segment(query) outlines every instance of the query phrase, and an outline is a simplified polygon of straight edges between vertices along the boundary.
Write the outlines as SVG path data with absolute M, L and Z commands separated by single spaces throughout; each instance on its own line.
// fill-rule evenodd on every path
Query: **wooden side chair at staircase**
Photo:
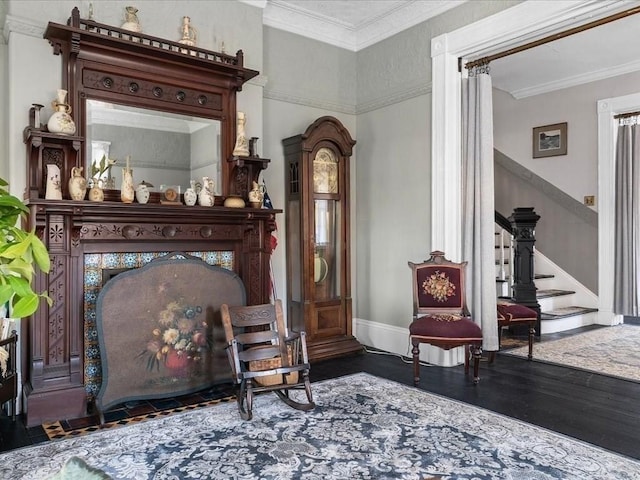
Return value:
M 409 328 L 412 347 L 414 375 L 414 385 L 419 385 L 420 373 L 419 344 L 426 343 L 447 350 L 464 345 L 465 349 L 464 372 L 468 375 L 471 356 L 474 362 L 474 384 L 479 382 L 479 366 L 482 350 L 482 330 L 469 315 L 466 306 L 464 281 L 467 262 L 457 263 L 447 260 L 443 251 L 432 251 L 429 259 L 419 264 L 408 262 L 412 270 L 413 290 L 413 320 Z
M 293 408 L 306 411 L 314 408 L 309 376 L 310 363 L 308 359 L 305 332 L 291 332 L 287 334 L 280 300 L 276 300 L 275 304 L 268 304 L 248 306 L 229 306 L 224 304 L 220 307 L 227 344 L 227 351 L 234 381 L 238 388 L 236 395 L 240 415 L 245 420 L 250 420 L 252 416 L 254 394 L 262 392 L 274 392 L 284 402 Z M 303 390 L 300 400 L 294 399 L 289 393 L 295 390 Z

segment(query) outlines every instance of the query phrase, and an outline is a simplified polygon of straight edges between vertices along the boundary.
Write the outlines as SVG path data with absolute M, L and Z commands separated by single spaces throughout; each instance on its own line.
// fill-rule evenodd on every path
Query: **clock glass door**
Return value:
M 340 295 L 340 280 L 341 264 L 339 241 L 341 237 L 340 200 L 340 190 L 338 170 L 338 161 L 334 151 L 329 148 L 323 147 L 318 150 L 313 161 L 314 230 L 314 274 L 315 296 L 316 301 L 330 300 Z

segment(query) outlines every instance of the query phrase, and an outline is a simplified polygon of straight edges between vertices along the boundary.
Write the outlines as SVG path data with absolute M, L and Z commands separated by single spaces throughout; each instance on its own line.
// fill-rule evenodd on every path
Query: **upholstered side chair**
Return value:
M 533 356 L 533 348 L 536 322 L 539 314 L 534 310 L 528 307 L 506 300 L 498 300 L 497 306 L 499 342 L 499 350 L 502 345 L 502 332 L 505 327 L 519 326 L 524 325 L 528 327 L 528 360 L 532 360 Z M 490 352 L 488 358 L 490 364 L 495 360 L 495 352 Z
M 465 292 L 465 270 L 467 262 L 457 263 L 447 260 L 443 251 L 432 251 L 429 259 L 420 264 L 408 263 L 412 270 L 413 290 L 413 320 L 409 328 L 412 347 L 414 375 L 414 385 L 419 385 L 420 373 L 419 344 L 425 343 L 447 350 L 461 346 L 465 346 L 465 359 L 464 364 L 465 374 L 469 373 L 470 356 L 474 360 L 473 382 L 479 383 L 479 364 L 482 352 L 482 330 L 469 315 L 466 305 Z

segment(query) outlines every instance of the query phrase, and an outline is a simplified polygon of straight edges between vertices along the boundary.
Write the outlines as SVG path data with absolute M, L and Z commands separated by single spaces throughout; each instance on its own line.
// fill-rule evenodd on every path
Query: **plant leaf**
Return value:
M 39 237 L 34 234 L 32 237 L 31 242 L 33 257 L 40 270 L 45 273 L 49 273 L 50 269 L 50 258 L 46 247 Z
M 39 303 L 39 296 L 33 293 L 25 297 L 20 298 L 12 307 L 11 312 L 12 317 L 21 318 L 27 317 L 32 315 L 37 310 Z

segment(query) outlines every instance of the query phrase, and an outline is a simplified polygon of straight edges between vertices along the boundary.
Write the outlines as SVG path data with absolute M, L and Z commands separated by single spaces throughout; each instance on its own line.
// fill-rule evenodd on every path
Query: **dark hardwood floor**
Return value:
M 537 425 L 633 458 L 640 459 L 640 383 L 618 379 L 565 367 L 499 354 L 493 364 L 481 362 L 480 383 L 474 386 L 469 377 L 465 376 L 462 366 L 447 368 L 432 366 L 422 366 L 420 389 L 484 408 Z M 412 365 L 406 359 L 370 350 L 363 354 L 313 363 L 311 371 L 312 382 L 359 372 L 365 372 L 409 385 L 413 383 Z M 0 420 L 1 450 L 8 450 L 44 441 L 46 437 L 38 436 L 37 429 L 26 429 L 20 419 L 14 423 L 4 415 Z

